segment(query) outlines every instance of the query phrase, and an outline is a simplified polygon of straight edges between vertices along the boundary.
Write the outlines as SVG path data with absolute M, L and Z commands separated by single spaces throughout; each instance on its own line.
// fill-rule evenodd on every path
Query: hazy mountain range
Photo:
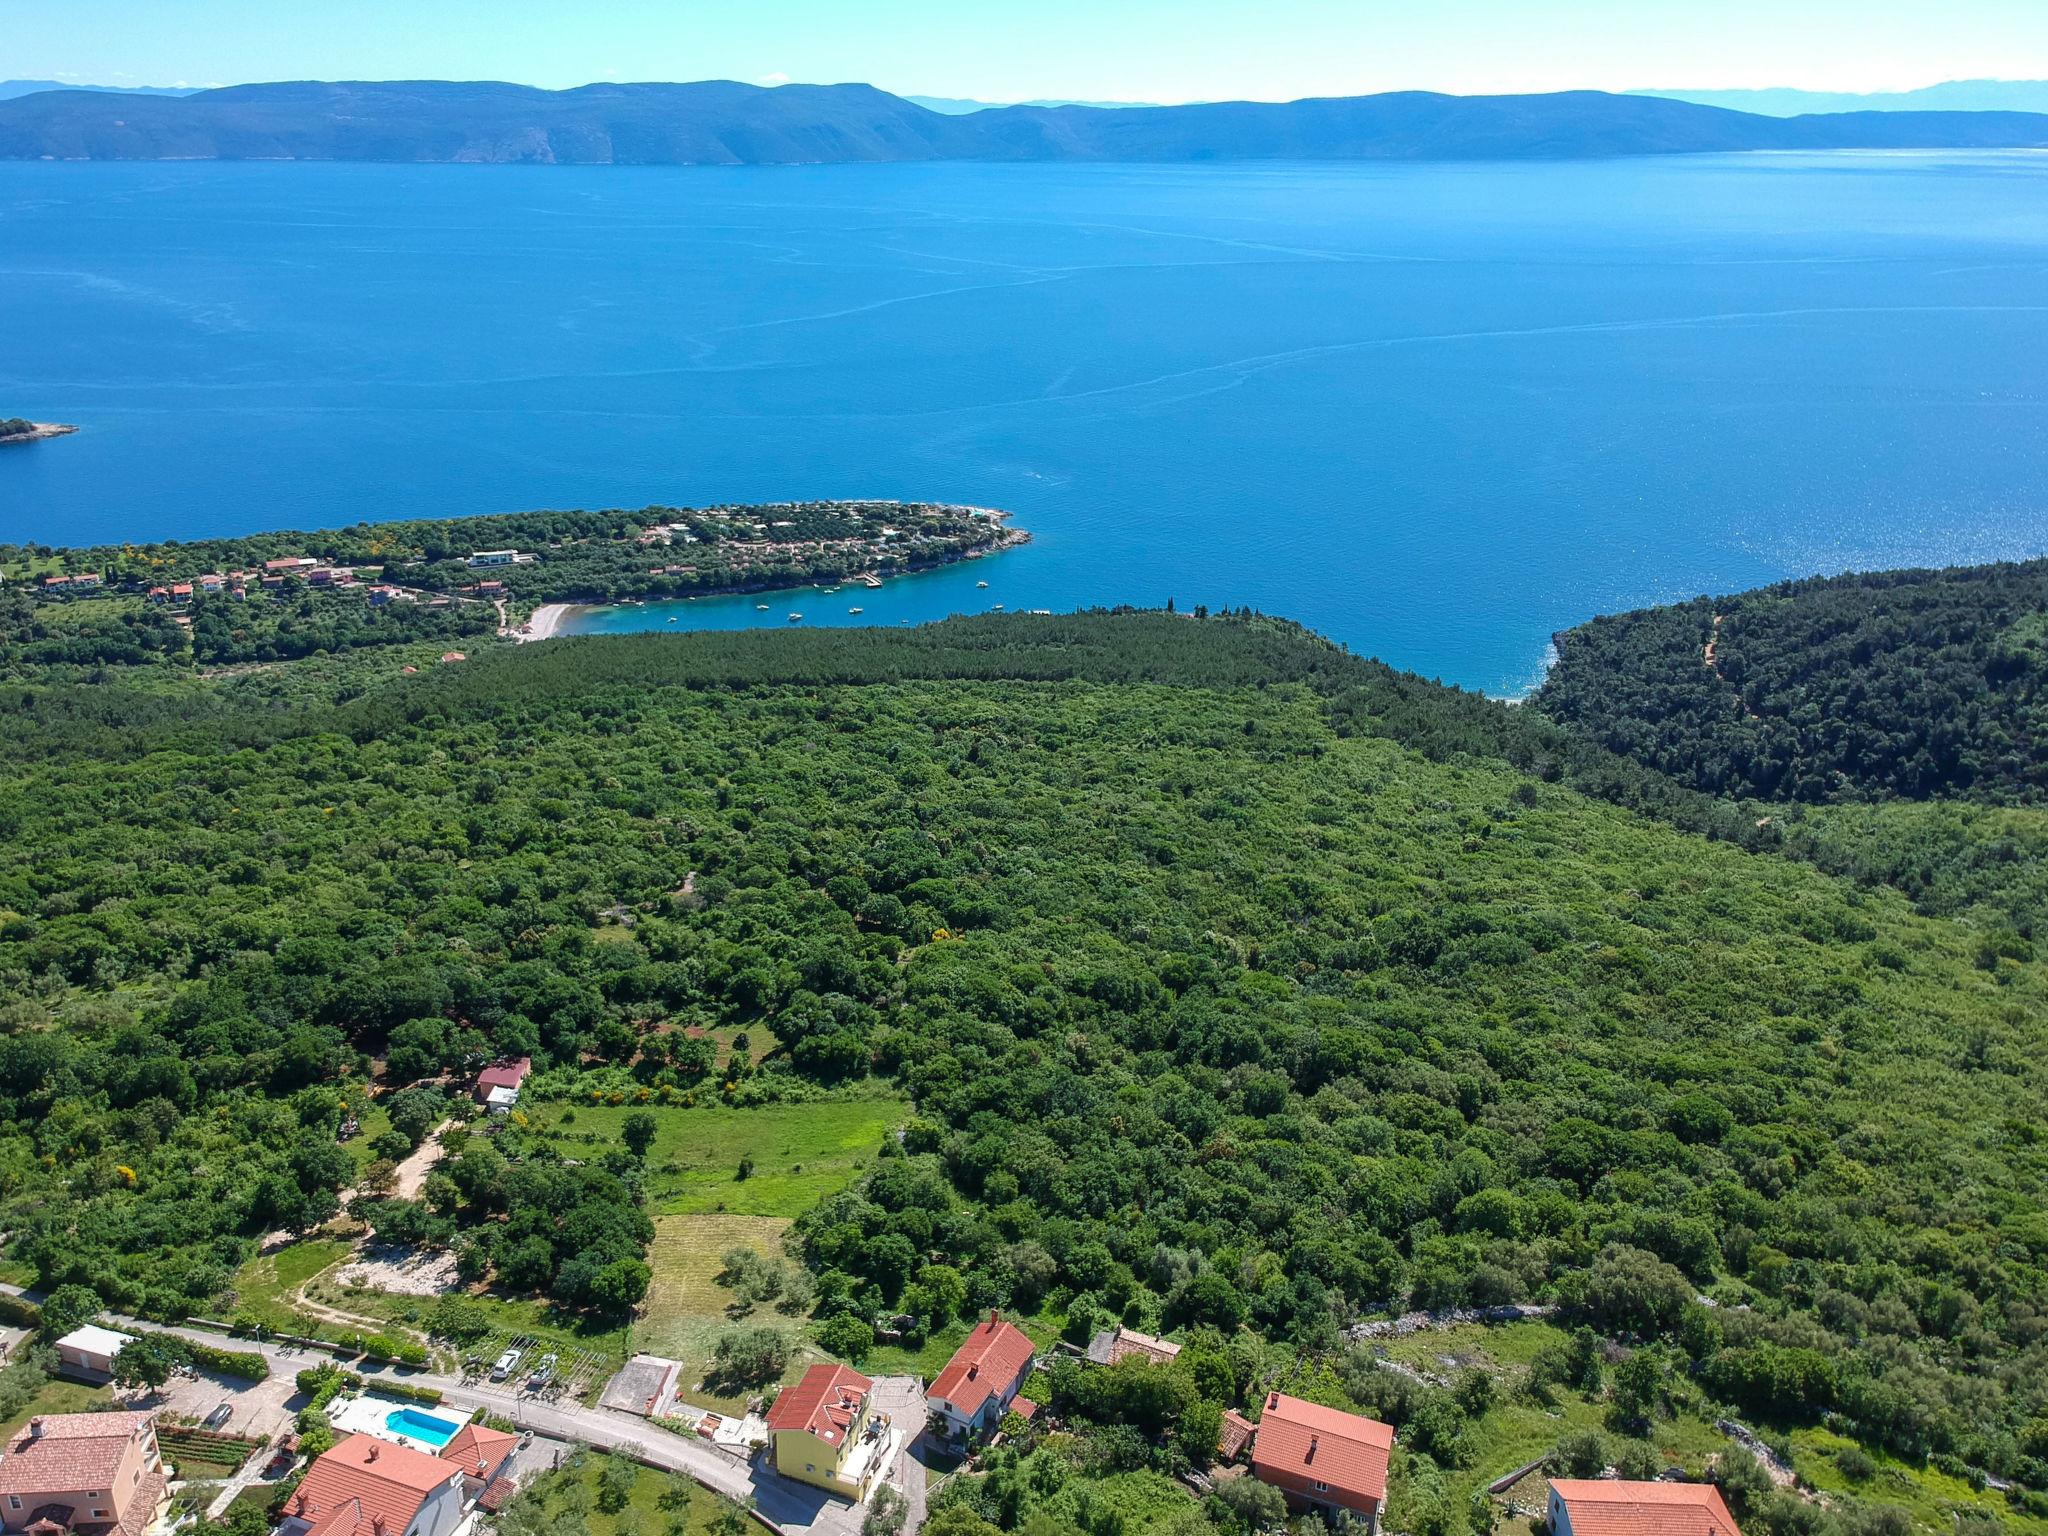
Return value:
M 1630 93 L 1685 101 L 1751 113 L 1786 117 L 1806 114 L 1875 111 L 1996 111 L 2048 113 L 2048 81 L 2022 80 L 1967 80 L 1947 82 L 1912 91 L 1885 93 L 1833 93 L 1784 88 L 1753 90 L 1657 90 Z
M 944 115 L 962 115 L 1010 106 L 1050 107 L 1079 106 L 1102 108 L 1124 108 L 1159 105 L 1156 103 L 1119 101 L 1097 101 L 1055 98 L 1037 99 L 1011 103 L 998 103 L 973 99 L 907 94 L 902 99 Z
M 79 91 L 118 95 L 184 96 L 196 94 L 199 88 L 144 86 L 113 86 L 40 80 L 0 80 L 0 101 L 50 91 Z
M 177 97 L 54 91 L 0 102 L 0 159 L 286 159 L 448 163 L 757 164 L 956 160 L 1036 161 L 1371 160 L 1551 159 L 1750 150 L 2048 148 L 2048 115 L 1995 112 L 1871 112 L 1779 118 L 1656 97 L 1579 92 L 1526 96 L 1462 97 L 1417 92 L 1301 101 L 1114 108 L 1017 106 L 946 115 L 865 85 L 603 84 L 556 92 L 503 83 L 430 81 L 250 84 Z

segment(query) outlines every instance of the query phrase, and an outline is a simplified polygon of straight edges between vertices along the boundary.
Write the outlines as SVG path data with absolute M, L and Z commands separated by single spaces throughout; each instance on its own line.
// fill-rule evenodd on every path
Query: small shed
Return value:
M 103 1377 L 111 1375 L 115 1360 L 127 1344 L 134 1341 L 134 1336 L 92 1324 L 85 1324 L 58 1340 L 56 1345 L 60 1366 L 70 1371 Z

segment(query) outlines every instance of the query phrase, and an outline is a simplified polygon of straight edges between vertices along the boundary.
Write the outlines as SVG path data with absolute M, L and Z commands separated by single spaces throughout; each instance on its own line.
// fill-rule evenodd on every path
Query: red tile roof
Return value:
M 33 1507 L 37 1495 L 111 1489 L 123 1454 L 152 1415 L 140 1412 L 113 1412 L 38 1416 L 14 1435 L 0 1461 L 0 1495 L 21 1496 L 25 1507 Z
M 1228 1461 L 1234 1459 L 1254 1437 L 1257 1426 L 1234 1409 L 1224 1410 L 1219 1438 L 1219 1448 L 1222 1459 Z
M 470 1422 L 458 1431 L 439 1451 L 440 1458 L 459 1465 L 466 1476 L 476 1477 L 487 1483 L 494 1479 L 518 1444 L 516 1435 Z
M 460 1476 L 460 1469 L 440 1458 L 358 1433 L 337 1444 L 314 1461 L 287 1507 L 287 1512 L 314 1523 L 307 1536 L 354 1536 L 358 1529 L 369 1531 L 380 1518 L 389 1531 L 403 1532 L 434 1493 Z
M 1027 1421 L 1033 1419 L 1039 1411 L 1037 1403 L 1021 1394 L 1012 1399 L 1010 1406 L 1010 1410 Z
M 782 1391 L 766 1418 L 771 1431 L 804 1430 L 836 1446 L 843 1443 L 873 1382 L 846 1366 L 820 1364 L 810 1367 L 797 1384 Z
M 1261 1476 L 1271 1470 L 1286 1477 L 1322 1483 L 1334 1490 L 1383 1503 L 1385 1497 L 1389 1454 L 1394 1442 L 1394 1429 L 1385 1423 L 1273 1392 L 1269 1392 L 1253 1444 L 1253 1468 Z
M 476 1086 L 480 1092 L 499 1087 L 519 1088 L 532 1068 L 530 1058 L 523 1057 L 516 1060 L 495 1062 L 478 1073 Z
M 1718 1488 L 1708 1484 L 1559 1479 L 1550 1485 L 1565 1508 L 1574 1536 L 1741 1536 Z
M 976 1418 L 991 1397 L 1014 1386 L 1035 1353 L 1035 1346 L 1022 1331 L 993 1315 L 980 1321 L 934 1380 L 926 1397 L 945 1400 L 964 1418 Z

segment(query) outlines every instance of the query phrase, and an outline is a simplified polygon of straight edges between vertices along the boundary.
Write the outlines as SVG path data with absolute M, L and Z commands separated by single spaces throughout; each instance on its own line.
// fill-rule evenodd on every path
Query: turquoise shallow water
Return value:
M 962 611 L 1176 600 L 1282 611 L 1398 664 L 1492 691 L 1517 692 L 1540 674 L 1549 633 L 1598 611 L 1848 566 L 1975 560 L 2048 551 L 2048 162 L 2037 156 L 1860 155 L 1493 166 L 924 166 L 744 169 L 0 164 L 0 411 L 81 422 L 78 437 L 0 453 L 0 539 L 150 538 L 487 510 L 875 495 L 1007 506 L 1036 537 L 1027 549 L 844 600 L 809 593 L 627 610 L 596 622 L 654 628 L 911 621 Z

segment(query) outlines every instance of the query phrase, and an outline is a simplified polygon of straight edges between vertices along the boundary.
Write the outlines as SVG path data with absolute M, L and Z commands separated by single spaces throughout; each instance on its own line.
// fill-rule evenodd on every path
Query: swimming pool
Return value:
M 461 1424 L 409 1408 L 392 1411 L 385 1419 L 386 1426 L 392 1433 L 440 1447 L 446 1444 L 460 1428 Z

